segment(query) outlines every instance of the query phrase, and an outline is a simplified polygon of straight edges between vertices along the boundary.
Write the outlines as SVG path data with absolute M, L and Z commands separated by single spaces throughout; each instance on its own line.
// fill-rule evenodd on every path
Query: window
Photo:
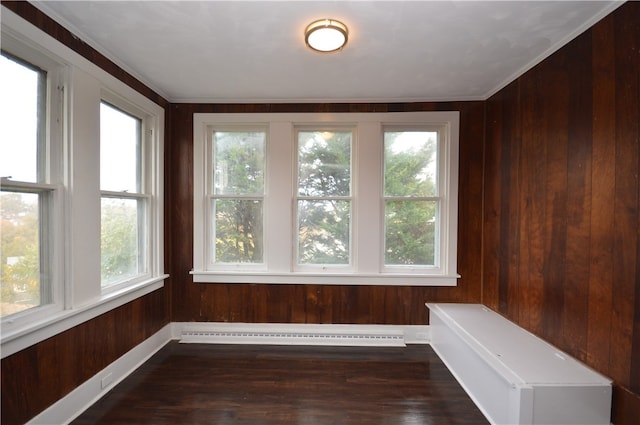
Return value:
M 54 133 L 50 135 L 48 117 L 48 74 L 46 70 L 4 51 L 0 57 L 0 94 L 0 178 L 0 214 L 1 258 L 0 271 L 1 291 L 0 316 L 5 317 L 52 304 L 54 300 L 55 277 L 53 267 L 56 239 L 54 229 L 58 205 L 55 199 L 60 195 L 57 180 L 55 151 L 57 140 Z
M 358 114 L 194 114 L 194 282 L 300 283 L 391 285 L 456 285 L 458 142 L 458 112 L 416 112 L 412 113 Z M 260 161 L 249 160 L 253 151 L 247 143 L 251 128 L 260 128 Z M 223 265 L 221 253 L 234 248 L 256 247 L 261 256 L 253 260 L 238 253 L 226 256 Z M 234 188 L 245 187 L 249 189 L 218 191 L 236 178 L 248 184 L 233 183 Z M 232 148 L 245 154 L 245 160 L 230 161 Z M 240 129 L 237 133 L 224 132 L 225 127 Z M 221 209 L 218 204 L 233 203 L 233 207 Z M 234 228 L 235 237 L 221 229 Z M 238 217 L 251 218 L 242 226 Z M 241 172 L 231 179 L 232 169 Z M 261 165 L 256 175 L 254 163 Z
M 212 249 L 210 258 L 212 264 L 220 265 L 241 263 L 248 264 L 262 264 L 264 247 L 263 222 L 266 133 L 262 130 L 253 129 L 243 130 L 213 130 L 211 134 L 212 140 L 211 162 L 212 168 L 209 173 L 209 190 L 207 205 L 211 212 L 210 216 L 213 224 L 211 230 Z
M 351 215 L 351 147 L 352 133 L 348 131 L 318 130 L 299 130 L 297 134 L 297 187 L 297 266 L 312 265 L 350 265 L 352 260 L 350 251 L 351 233 L 350 219 Z
M 384 220 L 385 226 L 384 263 L 386 267 L 433 267 L 438 265 L 438 239 L 437 230 L 439 201 L 437 179 L 438 131 L 400 131 L 384 130 Z
M 145 275 L 148 269 L 147 262 L 147 197 L 143 188 L 142 133 L 142 120 L 119 109 L 108 103 L 103 101 L 100 108 L 100 175 L 101 197 L 101 284 L 104 288 Z
M 163 272 L 163 144 L 164 112 L 163 108 L 56 41 L 43 35 L 37 27 L 27 25 L 16 15 L 3 9 L 1 34 L 0 83 L 0 314 L 1 357 L 9 355 L 162 287 L 166 276 Z

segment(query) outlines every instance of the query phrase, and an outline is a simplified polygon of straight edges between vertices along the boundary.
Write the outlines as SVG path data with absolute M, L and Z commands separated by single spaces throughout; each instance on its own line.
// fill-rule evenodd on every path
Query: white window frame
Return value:
M 40 223 L 40 253 L 47 257 L 47 267 L 46 276 L 49 301 L 40 305 L 2 318 L 2 323 L 9 322 L 15 327 L 23 327 L 32 322 L 41 320 L 63 310 L 64 306 L 64 269 L 63 264 L 65 240 L 64 223 L 63 143 L 61 122 L 63 114 L 63 98 L 60 88 L 65 78 L 65 66 L 54 57 L 44 54 L 9 34 L 2 34 L 2 49 L 16 58 L 35 66 L 46 72 L 44 131 L 44 145 L 37 148 L 44 148 L 44 163 L 39 171 L 44 172 L 39 182 L 23 182 L 13 180 L 7 176 L 1 176 L 0 186 L 23 193 L 27 192 L 46 196 L 46 223 Z M 44 231 L 48 232 L 46 236 L 41 234 Z
M 459 277 L 457 270 L 458 167 L 459 147 L 459 111 L 436 111 L 431 112 L 375 113 L 318 113 L 228 114 L 194 113 L 194 266 L 191 272 L 196 283 L 250 283 L 315 284 L 455 286 Z M 205 184 L 209 167 L 207 154 L 209 134 L 216 126 L 268 126 L 265 214 L 265 264 L 259 269 L 250 269 L 241 264 L 223 270 L 211 267 L 207 260 L 208 245 L 206 227 L 208 212 L 205 206 Z M 303 271 L 296 267 L 294 240 L 295 227 L 296 168 L 295 132 L 297 127 L 311 128 L 320 127 L 354 127 L 352 182 L 353 210 L 352 229 L 352 270 L 324 267 Z M 384 126 L 412 129 L 425 129 L 438 128 L 440 133 L 438 159 L 440 193 L 442 197 L 439 211 L 440 225 L 439 267 L 385 268 L 382 247 L 384 243 L 383 196 L 383 146 L 382 139 Z
M 298 201 L 306 199 L 338 199 L 350 202 L 351 217 L 354 217 L 355 193 L 355 154 L 357 135 L 357 126 L 350 123 L 340 126 L 333 124 L 328 125 L 322 122 L 312 125 L 302 125 L 294 124 L 293 135 L 294 158 L 293 169 L 293 200 L 292 204 L 293 212 L 293 221 L 292 219 L 293 230 L 291 242 L 293 247 L 292 270 L 297 273 L 318 273 L 349 274 L 353 273 L 357 270 L 355 266 L 354 249 L 357 244 L 354 244 L 354 239 L 355 233 L 352 219 L 350 219 L 349 240 L 349 245 L 350 261 L 345 264 L 302 264 L 298 263 L 299 251 L 298 224 Z M 303 197 L 298 194 L 299 166 L 298 155 L 299 157 L 299 146 L 298 133 L 302 131 L 308 131 L 351 132 L 350 160 L 349 164 L 350 168 L 350 190 L 348 196 L 313 197 Z
M 266 210 L 266 175 L 265 178 L 265 187 L 262 194 L 219 195 L 216 196 L 213 185 L 213 177 L 210 173 L 208 178 L 203 182 L 203 186 L 205 193 L 202 207 L 204 216 L 209 217 L 212 213 L 212 202 L 216 199 L 260 199 L 263 203 L 264 213 Z M 205 160 L 207 169 L 213 172 L 213 165 L 211 161 L 213 158 L 213 140 L 212 136 L 214 131 L 227 132 L 237 132 L 241 131 L 260 132 L 265 132 L 266 138 L 265 152 L 267 152 L 269 143 L 268 136 L 268 127 L 264 125 L 249 125 L 236 126 L 224 125 L 209 127 L 208 139 L 206 146 Z M 266 265 L 263 256 L 263 262 L 259 263 L 244 263 L 240 264 L 216 262 L 212 261 L 215 254 L 215 246 L 207 244 L 203 247 L 206 251 L 203 256 L 207 261 L 206 269 L 210 270 L 229 271 L 234 271 L 240 269 L 258 271 L 265 269 Z M 215 234 L 213 220 L 206 220 L 202 225 L 202 230 L 207 233 L 201 236 L 205 238 L 213 238 Z M 264 252 L 266 252 L 266 245 L 263 245 Z M 263 239 L 266 233 L 263 229 Z M 265 172 L 267 166 L 265 159 Z
M 155 262 L 156 256 L 153 249 L 155 238 L 153 229 L 158 227 L 155 210 L 151 207 L 154 196 L 153 184 L 154 180 L 153 172 L 154 158 L 153 146 L 157 144 L 153 133 L 158 131 L 154 123 L 156 119 L 152 114 L 132 104 L 128 101 L 109 91 L 103 91 L 100 102 L 104 102 L 129 115 L 140 120 L 141 124 L 140 132 L 141 142 L 140 160 L 141 174 L 140 188 L 138 192 L 133 192 L 101 190 L 101 198 L 123 199 L 140 201 L 144 201 L 144 221 L 140 223 L 138 230 L 143 232 L 140 242 L 147 248 L 143 255 L 144 271 L 130 278 L 107 285 L 102 286 L 102 293 L 114 292 L 135 284 L 152 278 L 155 270 L 159 270 Z
M 446 126 L 438 125 L 422 125 L 410 126 L 403 124 L 399 126 L 395 125 L 385 125 L 382 130 L 384 135 L 387 131 L 392 132 L 410 132 L 414 131 L 435 132 L 438 134 L 438 147 L 436 168 L 438 177 L 436 183 L 436 194 L 431 196 L 414 196 L 414 195 L 403 197 L 387 196 L 382 193 L 383 215 L 387 200 L 395 199 L 413 202 L 418 201 L 437 201 L 436 216 L 436 222 L 440 223 L 445 222 L 441 225 L 436 227 L 436 242 L 438 242 L 434 248 L 435 252 L 435 265 L 385 265 L 383 259 L 383 271 L 391 273 L 419 273 L 424 272 L 436 274 L 442 274 L 443 264 L 446 264 L 450 254 L 447 249 L 446 239 L 441 237 L 441 233 L 447 229 L 449 216 L 450 206 L 448 202 L 449 180 L 447 177 L 441 178 L 440 170 L 447 170 L 449 166 L 448 158 L 441 158 L 442 154 L 447 154 L 446 147 L 444 149 L 440 146 L 443 139 L 446 143 L 448 130 Z M 443 255 L 447 256 L 442 261 L 441 256 Z
M 36 60 L 23 54 L 21 48 L 53 62 L 59 67 L 59 81 L 54 85 L 57 95 L 54 105 L 59 111 L 49 119 L 57 126 L 54 132 L 60 139 L 59 145 L 50 151 L 53 175 L 60 179 L 51 181 L 55 186 L 56 216 L 52 231 L 55 242 L 55 302 L 44 309 L 32 309 L 2 318 L 0 325 L 1 357 L 5 357 L 163 287 L 165 281 L 163 251 L 164 247 L 163 226 L 164 109 L 146 97 L 9 10 L 2 8 L 2 47 L 14 55 L 36 65 L 40 65 Z M 100 102 L 104 99 L 113 101 L 142 113 L 152 129 L 147 156 L 150 222 L 149 235 L 150 274 L 144 279 L 131 281 L 107 291 L 102 291 L 100 275 L 100 127 Z M 15 42 L 15 48 L 8 48 L 10 42 Z

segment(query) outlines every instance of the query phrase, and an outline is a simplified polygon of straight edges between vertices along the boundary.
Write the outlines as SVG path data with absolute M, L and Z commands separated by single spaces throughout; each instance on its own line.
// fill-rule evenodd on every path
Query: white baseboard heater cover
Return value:
M 430 318 L 431 346 L 436 352 L 489 421 L 494 424 L 562 424 L 567 425 L 610 424 L 611 400 L 612 389 L 610 380 L 495 312 L 479 304 L 428 304 Z
M 295 324 L 291 325 L 279 324 L 247 324 L 225 323 L 192 323 L 183 325 L 179 342 L 186 343 L 250 344 L 283 345 L 322 345 L 355 346 L 405 346 L 405 336 L 403 330 L 392 327 L 364 325 L 337 325 Z

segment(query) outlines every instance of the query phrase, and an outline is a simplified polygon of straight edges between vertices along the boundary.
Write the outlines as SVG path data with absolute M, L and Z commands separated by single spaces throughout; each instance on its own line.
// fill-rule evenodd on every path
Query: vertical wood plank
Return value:
M 1 363 L 1 372 L 0 379 L 2 388 L 1 399 L 2 403 L 1 416 L 1 422 L 4 424 L 21 424 L 33 417 L 40 407 L 42 390 L 38 390 L 34 388 L 38 380 L 37 369 L 38 359 L 36 346 L 32 346 L 20 352 L 19 355 L 13 355 L 3 359 Z
M 544 134 L 547 147 L 546 170 L 547 176 L 546 195 L 544 199 L 545 207 L 545 246 L 544 301 L 545 305 L 542 320 L 544 336 L 553 344 L 560 345 L 561 341 L 564 316 L 564 294 L 566 255 L 566 229 L 567 175 L 568 147 L 567 143 L 568 109 L 569 97 L 566 89 L 568 81 L 565 52 L 560 50 L 544 66 L 545 79 L 548 91 L 544 92 L 543 107 L 545 121 Z
M 636 158 L 635 167 L 636 191 L 635 222 L 636 226 L 635 237 L 636 241 L 635 276 L 635 296 L 633 309 L 634 313 L 632 337 L 631 368 L 629 387 L 637 396 L 636 414 L 640 412 L 640 184 L 638 180 L 640 172 L 640 7 L 635 7 L 618 19 L 625 20 L 624 28 L 626 27 L 631 45 L 631 53 L 628 67 L 634 72 L 630 72 L 629 76 L 635 74 L 635 80 L 631 79 L 629 91 L 635 94 L 635 102 L 630 95 L 631 104 L 633 108 L 629 115 L 629 123 L 635 136 L 635 150 Z
M 461 288 L 461 298 L 469 300 L 474 299 L 480 301 L 481 295 L 481 286 L 472 281 L 482 275 L 482 262 L 481 241 L 478 237 L 477 230 L 482 228 L 482 214 L 478 213 L 477 206 L 482 205 L 483 185 L 482 179 L 484 163 L 484 130 L 485 106 L 479 102 L 466 108 L 461 108 L 461 127 L 460 132 L 470 139 L 463 144 L 463 149 L 460 150 L 460 163 L 465 165 L 460 167 L 459 178 L 458 245 L 467 248 L 458 250 L 458 269 L 463 278 L 458 282 Z
M 269 285 L 266 289 L 266 299 L 263 301 L 266 302 L 266 322 L 270 323 L 285 322 L 289 311 L 287 303 L 289 298 L 284 296 L 282 291 L 287 288 L 276 285 Z
M 500 297 L 499 293 L 500 253 L 500 234 L 501 198 L 499 171 L 502 160 L 501 140 L 502 136 L 501 128 L 503 104 L 507 103 L 503 90 L 487 101 L 486 111 L 486 126 L 485 147 L 483 228 L 482 265 L 482 302 L 494 310 L 498 312 Z
M 589 278 L 589 266 L 591 191 L 592 126 L 584 125 L 592 119 L 593 106 L 591 85 L 593 81 L 591 67 L 584 67 L 584 63 L 591 64 L 591 33 L 585 33 L 574 41 L 574 47 L 568 54 L 569 95 L 568 138 L 567 189 L 567 230 L 565 280 L 563 342 L 566 351 L 582 361 L 586 361 L 587 343 L 587 323 L 584 319 L 588 313 L 588 293 L 584 287 Z
M 633 324 L 638 234 L 632 230 L 638 227 L 638 134 L 638 72 L 638 31 L 633 30 L 633 23 L 625 15 L 617 14 L 615 22 L 615 33 L 616 43 L 629 47 L 624 49 L 616 49 L 615 63 L 616 75 L 616 145 L 614 207 L 614 270 L 610 371 L 612 377 L 625 386 L 630 385 Z
M 520 237 L 519 292 L 518 302 L 519 306 L 518 322 L 540 336 L 542 332 L 541 314 L 543 303 L 544 274 L 545 218 L 545 205 L 544 198 L 547 181 L 546 167 L 547 143 L 540 130 L 544 126 L 542 99 L 538 94 L 542 88 L 541 73 L 533 71 L 520 81 L 521 93 L 520 97 L 522 116 L 522 145 L 520 187 Z
M 508 317 L 514 319 L 517 315 L 518 303 L 514 302 L 518 294 L 518 281 L 517 277 L 519 233 L 518 228 L 519 219 L 518 190 L 519 182 L 520 144 L 521 138 L 519 128 L 520 119 L 519 102 L 515 101 L 513 107 L 503 111 L 501 150 L 502 158 L 500 168 L 500 188 L 501 192 L 500 199 L 500 249 L 499 260 L 500 264 L 498 284 L 499 296 L 499 310 Z M 509 99 L 519 99 L 519 84 L 513 84 L 504 89 Z
M 593 53 L 592 57 L 593 77 L 593 114 L 592 173 L 591 214 L 590 224 L 591 228 L 588 291 L 589 302 L 587 321 L 588 326 L 587 363 L 601 371 L 608 371 L 609 363 L 613 277 L 613 232 L 615 169 L 615 80 L 614 51 L 611 47 L 614 43 L 614 23 L 612 19 L 608 19 L 593 27 Z
M 307 299 L 306 294 L 307 288 L 303 285 L 296 285 L 292 288 L 292 297 L 293 301 L 292 305 L 291 320 L 292 323 L 306 323 L 306 313 L 307 309 L 306 300 Z
M 611 419 L 613 424 L 620 425 L 636 425 L 640 416 L 640 396 L 637 395 L 626 389 L 619 386 L 614 386 L 613 391 L 613 398 L 612 415 Z
M 58 353 L 55 346 L 56 345 L 55 338 L 50 338 L 35 346 L 37 361 L 36 367 L 37 373 L 37 382 L 60 382 L 60 375 L 63 371 L 59 367 L 59 360 Z M 37 401 L 37 405 L 42 406 L 47 406 L 53 404 L 63 395 L 62 388 L 58 385 L 49 385 L 36 392 L 26 397 L 34 397 Z

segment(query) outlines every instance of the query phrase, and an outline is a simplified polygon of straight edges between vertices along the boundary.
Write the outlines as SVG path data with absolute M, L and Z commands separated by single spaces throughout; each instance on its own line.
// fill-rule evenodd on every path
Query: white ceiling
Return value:
M 619 6 L 619 1 L 338 1 L 34 1 L 36 6 L 171 102 L 396 102 L 455 100 L 484 100 Z M 321 17 L 342 20 L 349 28 L 349 42 L 341 52 L 327 54 L 315 53 L 305 46 L 303 32 L 308 23 Z

